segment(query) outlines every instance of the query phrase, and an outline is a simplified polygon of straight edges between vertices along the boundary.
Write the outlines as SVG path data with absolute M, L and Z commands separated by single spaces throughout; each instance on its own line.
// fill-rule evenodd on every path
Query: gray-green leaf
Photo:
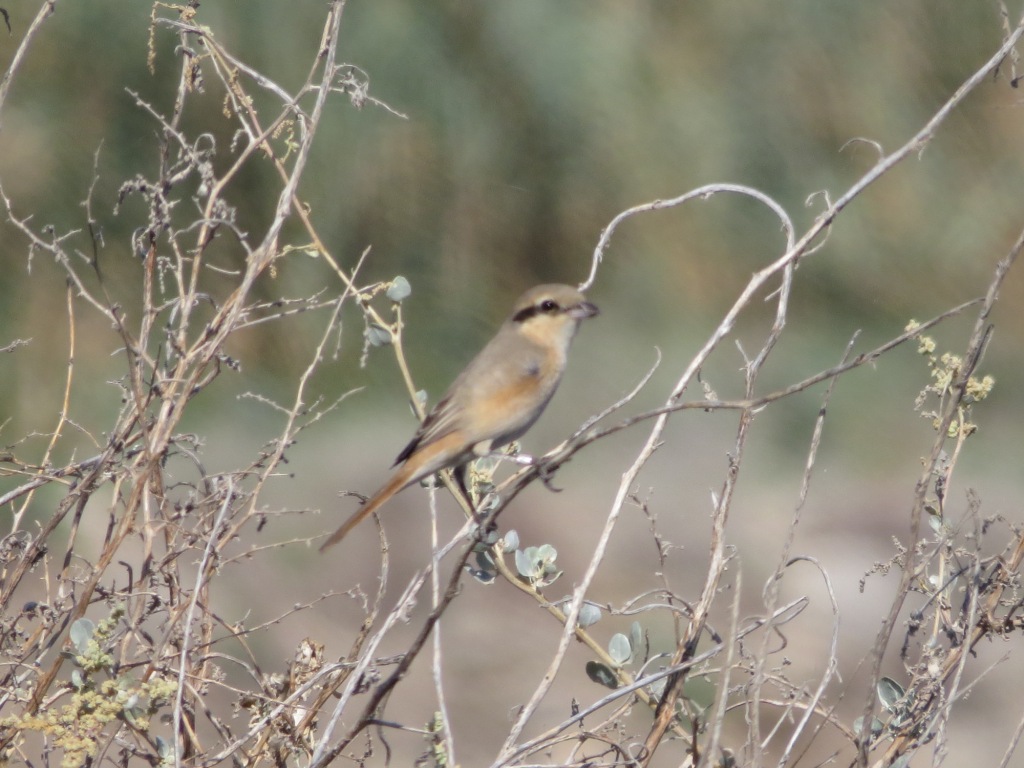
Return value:
M 485 550 L 476 551 L 475 557 L 478 567 L 487 570 L 495 570 L 495 563 L 489 552 Z
M 530 579 L 535 575 L 536 569 L 536 559 L 535 555 L 536 551 L 536 547 L 529 547 L 524 550 L 517 550 L 515 553 L 515 562 L 518 573 L 525 578 Z
M 495 581 L 496 573 L 483 569 L 474 568 L 468 564 L 464 567 L 477 581 L 485 585 L 490 585 Z
M 481 538 L 481 543 L 488 548 L 493 546 L 500 540 L 500 535 L 496 528 L 485 532 Z
M 513 552 L 519 547 L 519 537 L 516 530 L 512 529 L 505 534 L 502 540 L 502 552 L 506 554 Z
M 883 707 L 890 712 L 895 712 L 897 708 L 897 704 L 903 699 L 905 692 L 903 688 L 893 680 L 887 677 L 883 677 L 879 681 L 876 688 L 879 699 Z
M 364 333 L 366 340 L 371 346 L 378 347 L 392 344 L 392 335 L 390 330 L 376 323 L 370 323 L 367 327 Z
M 408 280 L 402 276 L 396 276 L 391 283 L 386 292 L 387 297 L 392 301 L 396 303 L 400 303 L 411 294 L 411 286 Z
M 610 640 L 608 648 L 609 654 L 614 662 L 620 666 L 629 661 L 632 654 L 629 640 L 623 633 L 616 633 Z
M 93 637 L 95 629 L 94 623 L 90 620 L 86 618 L 81 618 L 73 623 L 70 629 L 70 637 L 73 644 L 80 654 L 84 654 L 87 651 L 89 642 Z
M 578 627 L 583 628 L 591 626 L 601 619 L 602 615 L 601 609 L 594 605 L 585 602 L 580 609 L 578 619 Z
M 884 724 L 877 717 L 872 717 L 870 727 L 870 738 L 876 738 L 884 731 Z M 854 733 L 860 737 L 862 736 L 863 717 L 859 717 L 854 721 L 853 728 Z
M 547 564 L 553 563 L 557 558 L 557 551 L 551 544 L 542 544 L 537 550 L 537 558 Z
M 589 661 L 586 665 L 586 673 L 591 680 L 614 690 L 618 687 L 618 682 L 613 672 L 605 665 L 599 662 L 593 661 Z
M 155 739 L 158 754 L 164 761 L 173 757 L 172 744 L 158 735 Z
M 634 621 L 631 625 L 630 632 L 630 645 L 634 655 L 638 653 L 643 648 L 644 642 L 644 635 L 642 626 L 638 621 Z

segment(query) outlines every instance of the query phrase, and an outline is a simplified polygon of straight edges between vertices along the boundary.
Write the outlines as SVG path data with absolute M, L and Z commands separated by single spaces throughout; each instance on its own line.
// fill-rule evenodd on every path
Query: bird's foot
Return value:
M 499 460 L 510 461 L 522 466 L 530 466 L 535 468 L 539 478 L 548 490 L 555 492 L 560 492 L 564 490 L 553 485 L 554 470 L 543 460 L 530 455 L 521 453 L 517 454 L 511 454 L 499 452 L 489 452 L 485 457 Z
M 536 469 L 540 480 L 549 491 L 554 492 L 560 492 L 564 489 L 555 486 L 553 482 L 555 470 L 542 460 L 534 460 L 533 465 Z

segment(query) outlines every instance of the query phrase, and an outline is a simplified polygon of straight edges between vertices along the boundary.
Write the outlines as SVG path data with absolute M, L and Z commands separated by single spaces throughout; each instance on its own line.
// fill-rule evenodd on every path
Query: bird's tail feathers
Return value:
M 341 541 L 350 531 L 389 500 L 410 482 L 409 472 L 403 471 L 404 467 L 393 475 L 385 485 L 371 498 L 350 516 L 320 547 L 321 553 Z

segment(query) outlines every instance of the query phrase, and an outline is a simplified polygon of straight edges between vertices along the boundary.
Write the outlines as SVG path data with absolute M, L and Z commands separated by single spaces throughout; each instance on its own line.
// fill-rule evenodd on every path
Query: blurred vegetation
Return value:
M 524 0 L 512 3 L 349 3 L 343 28 L 342 55 L 369 75 L 370 93 L 408 116 L 406 121 L 368 103 L 360 112 L 339 101 L 330 106 L 302 192 L 328 244 L 346 265 L 372 245 L 363 278 L 409 275 L 420 302 L 409 353 L 427 376 L 448 377 L 451 370 L 430 370 L 435 361 L 479 342 L 520 288 L 540 280 L 576 280 L 602 226 L 623 207 L 717 180 L 751 184 L 776 197 L 806 224 L 822 206 L 820 197 L 804 209 L 804 199 L 816 190 L 836 195 L 874 162 L 876 149 L 850 140 L 861 137 L 890 149 L 907 138 L 990 52 L 1001 32 L 994 3 L 958 3 L 939 12 L 923 0 L 889 7 L 858 3 L 620 2 Z M 893 325 L 960 295 L 961 281 L 979 282 L 1012 236 L 1022 168 L 1016 99 L 1003 80 L 981 88 L 969 111 L 953 115 L 922 162 L 889 176 L 840 221 L 828 257 L 806 267 L 811 289 L 797 297 L 804 312 L 833 319 L 841 311 L 857 326 Z M 14 86 L 0 136 L 0 175 L 18 209 L 66 226 L 79 226 L 98 151 L 94 213 L 113 252 L 106 269 L 132 271 L 125 217 L 112 215 L 120 183 L 154 167 L 147 149 L 155 127 L 125 88 L 165 110 L 176 63 L 172 36 L 156 34 L 153 74 L 145 69 L 147 4 L 95 0 L 58 5 Z M 639 330 L 672 315 L 695 322 L 719 315 L 748 274 L 780 249 L 773 220 L 749 201 L 717 199 L 626 226 L 597 288 L 636 308 L 630 315 Z M 317 31 L 320 3 L 247 0 L 244 15 L 220 3 L 202 3 L 198 17 L 287 87 L 304 78 L 303 64 L 280 56 Z M 5 224 L 0 317 L 9 334 L 40 337 L 30 303 L 45 304 L 52 288 L 27 275 L 24 242 Z M 265 176 L 248 169 L 241 225 L 255 228 L 269 212 L 274 189 Z M 255 365 L 288 367 L 288 344 L 267 327 Z M 281 276 L 296 296 L 327 279 L 319 264 Z M 224 102 L 215 82 L 188 107 L 217 112 Z M 14 29 L 23 29 L 37 9 L 29 2 L 8 7 Z M 0 66 L 6 66 L 18 37 L 0 38 Z M 224 118 L 218 147 L 231 143 L 231 122 Z
M 405 310 L 406 346 L 416 381 L 435 397 L 501 319 L 513 297 L 535 281 L 579 281 L 601 229 L 615 213 L 631 205 L 721 181 L 754 185 L 786 206 L 800 229 L 875 162 L 878 145 L 890 151 L 907 139 L 992 51 L 1002 35 L 996 3 L 958 3 L 936 13 L 933 4 L 912 0 L 896 7 L 797 0 L 783 4 L 519 0 L 505 3 L 348 3 L 339 54 L 369 79 L 369 93 L 408 118 L 368 101 L 357 111 L 345 99 L 330 100 L 300 192 L 326 244 L 345 268 L 370 247 L 360 282 L 407 275 L 415 291 Z M 892 336 L 906 325 L 982 292 L 992 265 L 1017 235 L 1024 128 L 1009 61 L 1001 77 L 985 84 L 947 120 L 920 160 L 904 163 L 853 204 L 836 223 L 823 255 L 804 262 L 789 312 L 800 333 L 785 336 L 762 381 L 771 386 L 833 362 L 855 329 L 867 345 Z M 175 35 L 147 32 L 148 4 L 91 0 L 59 4 L 29 51 L 0 118 L 0 177 L 17 213 L 62 231 L 84 229 L 86 195 L 104 244 L 100 267 L 124 293 L 112 297 L 132 311 L 141 267 L 129 243 L 145 204 L 136 194 L 117 204 L 123 183 L 155 172 L 155 123 L 129 92 L 167 113 L 179 64 Z M 579 369 L 602 371 L 601 400 L 619 394 L 632 379 L 603 372 L 648 366 L 656 345 L 668 354 L 664 384 L 711 330 L 751 274 L 779 253 L 784 242 L 773 216 L 749 199 L 725 195 L 628 222 L 619 230 L 592 294 L 605 313 Z M 62 269 L 28 250 L 23 236 L 0 221 L 0 322 L 5 339 L 32 338 L 16 365 L 0 366 L 0 422 L 7 442 L 36 429 L 62 398 L 63 378 L 37 375 L 63 368 L 67 346 Z M 306 76 L 303 59 L 289 56 L 319 34 L 321 3 L 247 0 L 244 14 L 229 4 L 203 2 L 197 15 L 252 65 L 291 89 Z M 229 350 L 245 369 L 193 404 L 197 415 L 224 414 L 231 396 L 254 390 L 274 397 L 287 390 L 289 373 L 305 365 L 319 320 L 299 318 L 292 324 L 265 324 L 234 336 Z M 339 360 L 311 382 L 311 394 L 333 397 L 353 386 L 369 385 L 351 410 L 408 415 L 401 380 L 390 361 L 361 369 L 358 316 L 350 312 Z M 917 388 L 917 362 L 904 353 L 886 384 L 859 375 L 848 378 L 856 406 L 837 410 L 850 460 L 887 465 L 865 412 L 892 397 L 908 407 Z M 985 363 L 998 381 L 1017 374 L 1024 345 L 1024 281 L 1012 274 L 996 313 L 997 335 Z M 228 194 L 243 229 L 258 232 L 270 217 L 278 186 L 269 162 L 248 163 Z M 79 380 L 102 381 L 119 376 L 118 335 L 91 312 L 78 312 Z M 230 163 L 234 124 L 224 113 L 224 87 L 212 78 L 189 101 L 182 125 L 210 132 L 219 171 Z M 256 286 L 257 297 L 335 295 L 342 289 L 321 260 L 298 258 Z M 997 388 L 992 399 L 996 455 L 1015 439 L 1003 426 L 1024 415 L 1023 407 Z M 77 388 L 73 395 L 102 425 L 119 405 L 116 387 Z M 30 2 L 8 7 L 13 34 L 0 36 L 0 66 L 5 67 L 36 9 Z M 717 355 L 704 371 L 725 396 L 739 356 Z M 783 419 L 765 425 L 779 445 L 802 453 L 806 435 Z M 734 335 L 754 344 L 773 310 L 744 315 Z M 219 268 L 236 269 L 238 253 L 214 245 Z M 776 408 L 796 418 L 807 406 L 793 400 Z M 387 439 L 385 453 L 398 451 L 404 431 Z M 270 114 L 274 101 L 256 90 L 257 105 Z M 297 226 L 284 232 L 304 243 Z
M 533 282 L 582 280 L 602 227 L 621 209 L 714 182 L 751 184 L 785 205 L 801 231 L 885 152 L 905 142 L 994 51 L 1004 36 L 999 4 L 786 2 L 639 2 L 616 0 L 400 3 L 349 0 L 341 27 L 340 55 L 369 86 L 369 98 L 357 109 L 345 98 L 330 99 L 299 191 L 324 242 L 348 271 L 370 247 L 357 283 L 408 276 L 414 293 L 403 306 L 404 345 L 417 381 L 435 396 L 501 320 L 512 298 Z M 822 251 L 801 264 L 785 333 L 758 385 L 766 391 L 837 363 L 853 331 L 862 330 L 858 351 L 899 334 L 911 318 L 923 320 L 981 293 L 1019 231 L 1024 129 L 1012 60 L 950 116 L 919 158 L 893 169 L 839 217 Z M 62 1 L 36 36 L 0 114 L 0 180 L 16 214 L 65 235 L 89 258 L 89 214 L 101 241 L 102 290 L 130 316 L 139 310 L 142 263 L 131 241 L 148 208 L 125 184 L 156 175 L 159 124 L 138 102 L 169 114 L 182 62 L 177 37 L 165 28 L 148 35 L 151 5 L 113 0 Z M 616 235 L 591 294 L 604 313 L 582 336 L 564 389 L 582 393 L 569 414 L 549 413 L 538 427 L 560 435 L 630 387 L 660 347 L 667 362 L 638 404 L 653 405 L 756 271 L 782 252 L 778 220 L 747 198 L 723 196 L 628 221 Z M 841 379 L 826 429 L 817 512 L 801 535 L 838 561 L 835 582 L 850 589 L 898 529 L 931 428 L 911 409 L 930 372 L 909 347 L 885 358 L 886 377 L 861 369 Z M 362 317 L 349 305 L 336 346 L 311 381 L 306 402 L 369 385 L 287 453 L 300 482 L 267 488 L 268 508 L 337 510 L 339 489 L 371 490 L 408 431 L 404 388 L 389 355 L 360 368 Z M 0 363 L 0 445 L 26 439 L 41 456 L 63 398 L 69 343 L 66 273 L 6 220 L 0 223 L 0 345 L 31 339 Z M 312 313 L 237 331 L 226 347 L 245 375 L 224 374 L 191 404 L 181 429 L 197 428 L 211 473 L 241 444 L 248 457 L 265 438 L 252 400 L 238 406 L 241 392 L 286 398 L 310 360 L 326 321 Z M 760 480 L 741 487 L 729 545 L 746 552 L 750 584 L 767 574 L 789 518 L 821 392 L 816 390 L 760 413 L 743 472 Z M 1024 284 L 1018 267 L 1005 284 L 993 320 L 997 330 L 981 369 L 998 383 L 977 415 L 981 437 L 960 465 L 998 479 L 1006 504 L 984 509 L 1002 513 L 1019 500 L 1019 426 L 1024 404 L 1016 394 L 1024 341 Z M 692 413 L 676 419 L 639 493 L 668 476 L 679 481 L 651 499 L 694 572 L 704 569 L 707 477 L 717 477 L 732 446 L 732 419 Z M 323 2 L 250 0 L 243 4 L 206 1 L 195 18 L 245 61 L 292 92 L 302 83 L 323 19 Z M 91 455 L 86 434 L 102 437 L 121 405 L 122 339 L 107 320 L 78 300 L 75 307 L 74 429 L 58 446 L 53 465 Z M 311 567 L 307 551 L 294 545 L 272 554 L 288 567 L 274 596 L 247 570 L 216 597 L 266 612 L 336 586 L 330 567 Z M 215 145 L 219 173 L 232 162 L 237 122 L 226 113 L 224 85 L 212 76 L 187 101 L 182 131 Z M 337 297 L 343 288 L 322 259 L 298 254 L 258 280 L 252 298 Z M 248 162 L 227 192 L 242 230 L 260 233 L 272 217 L 281 182 L 269 161 Z M 618 563 L 596 583 L 605 600 L 625 599 L 654 570 L 627 528 Z M 637 437 L 628 432 L 589 465 L 563 469 L 596 505 Z M 265 656 L 276 659 L 307 632 L 342 645 L 359 619 L 321 612 L 274 635 Z M 532 546 L 547 532 L 591 534 L 586 505 L 563 502 L 566 518 L 518 517 Z M 739 396 L 741 358 L 728 341 L 701 373 L 724 396 Z M 11 33 L 0 30 L 0 68 L 5 71 L 39 4 L 7 3 Z M 742 316 L 733 337 L 756 350 L 775 311 L 770 302 Z M 247 547 L 332 528 L 324 516 L 293 532 L 294 516 L 245 540 Z M 240 269 L 243 255 L 227 236 L 206 251 L 207 263 L 226 272 Z M 943 350 L 960 348 L 974 317 L 962 317 L 935 330 Z M 35 498 L 32 521 L 59 505 L 64 487 L 45 487 Z M 203 287 L 218 301 L 237 281 L 207 270 Z M 576 578 L 583 555 L 558 540 L 566 573 Z M 475 684 L 491 659 L 469 658 L 457 673 Z M 303 246 L 307 236 L 294 221 L 285 226 L 284 245 Z M 260 115 L 272 115 L 280 104 L 252 87 Z M 870 613 L 854 643 L 877 630 L 878 614 Z M 521 604 L 494 620 L 522 624 Z M 188 223 L 198 215 L 181 203 L 175 220 Z M 361 561 L 354 555 L 343 578 L 351 580 Z M 502 671 L 527 679 L 510 661 Z M 855 535 L 864 551 L 848 557 Z

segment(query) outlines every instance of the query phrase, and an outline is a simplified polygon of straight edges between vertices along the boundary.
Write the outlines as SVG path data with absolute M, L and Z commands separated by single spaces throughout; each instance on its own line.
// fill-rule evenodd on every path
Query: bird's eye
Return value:
M 558 303 L 551 299 L 544 299 L 540 304 L 540 309 L 544 312 L 549 313 L 557 311 L 559 308 Z

